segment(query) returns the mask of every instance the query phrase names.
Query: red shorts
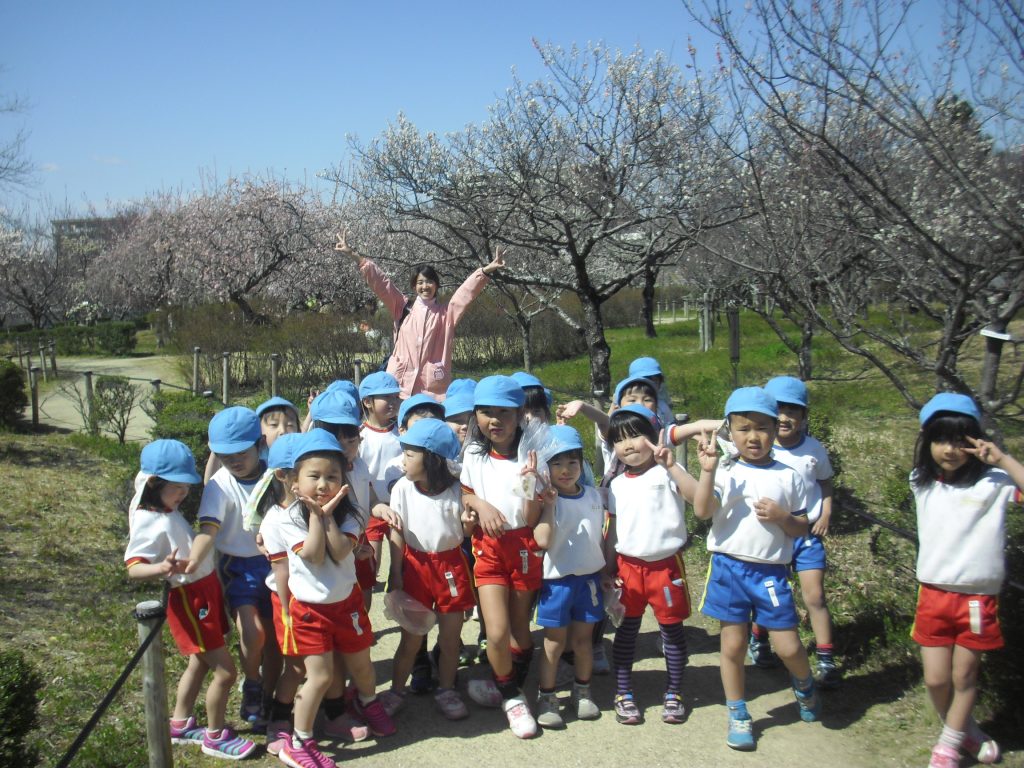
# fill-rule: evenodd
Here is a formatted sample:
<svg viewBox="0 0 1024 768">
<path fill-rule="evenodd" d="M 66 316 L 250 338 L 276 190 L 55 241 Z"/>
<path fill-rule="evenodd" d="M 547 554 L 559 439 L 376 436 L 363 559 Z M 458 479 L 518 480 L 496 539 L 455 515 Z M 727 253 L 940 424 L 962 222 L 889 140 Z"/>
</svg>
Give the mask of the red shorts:
<svg viewBox="0 0 1024 768">
<path fill-rule="evenodd" d="M 404 553 L 402 578 L 404 591 L 427 607 L 436 609 L 440 614 L 469 610 L 476 602 L 471 588 L 470 567 L 461 546 L 439 553 L 424 552 L 412 549 L 407 546 Z"/>
<path fill-rule="evenodd" d="M 319 604 L 299 602 L 292 595 L 288 619 L 282 616 L 287 641 L 284 652 L 288 656 L 305 656 L 337 651 L 346 654 L 355 653 L 371 647 L 373 640 L 372 628 L 364 607 L 362 591 L 354 586 L 349 596 L 340 602 Z"/>
<path fill-rule="evenodd" d="M 625 609 L 625 617 L 641 617 L 649 604 L 659 624 L 671 624 L 683 621 L 690 616 L 691 610 L 684 565 L 679 554 L 654 562 L 619 554 L 617 558 L 618 577 L 622 583 L 621 601 Z"/>
<path fill-rule="evenodd" d="M 474 576 L 477 587 L 494 584 L 520 591 L 538 590 L 542 582 L 542 554 L 534 538 L 532 527 L 524 527 L 504 532 L 499 539 L 486 536 L 478 526 L 473 533 L 473 552 L 475 557 Z"/>
<path fill-rule="evenodd" d="M 390 530 L 390 526 L 385 520 L 373 517 L 371 517 L 365 529 L 365 536 L 370 541 L 380 541 L 388 537 Z"/>
<path fill-rule="evenodd" d="M 287 643 L 291 642 L 290 629 L 283 620 L 282 611 L 282 605 L 278 594 L 276 590 L 270 592 L 270 595 L 273 621 L 277 643 L 279 648 L 284 655 L 295 655 L 295 653 L 288 653 L 286 650 Z"/>
<path fill-rule="evenodd" d="M 355 569 L 357 582 L 361 589 L 372 591 L 375 587 L 377 583 L 377 562 L 376 558 L 371 556 L 365 559 L 355 558 Z M 368 543 L 365 532 L 359 539 L 356 546 L 359 546 Z"/>
<path fill-rule="evenodd" d="M 218 575 L 214 572 L 196 582 L 171 588 L 168 593 L 167 610 L 167 622 L 173 638 L 180 652 L 185 655 L 199 654 L 219 649 L 225 645 L 225 636 L 229 631 L 230 626 L 224 606 L 222 590 Z"/>
<path fill-rule="evenodd" d="M 925 647 L 942 647 L 956 645 L 978 651 L 999 649 L 1005 646 L 998 619 L 998 597 L 994 595 L 976 595 L 952 592 L 921 583 L 911 636 L 914 641 Z"/>
</svg>

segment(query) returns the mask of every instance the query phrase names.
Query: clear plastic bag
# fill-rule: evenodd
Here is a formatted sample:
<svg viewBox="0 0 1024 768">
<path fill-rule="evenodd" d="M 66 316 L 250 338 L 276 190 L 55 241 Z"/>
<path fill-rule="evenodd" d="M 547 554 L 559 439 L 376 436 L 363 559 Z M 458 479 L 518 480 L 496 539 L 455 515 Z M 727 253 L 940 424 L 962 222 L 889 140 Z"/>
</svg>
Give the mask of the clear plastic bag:
<svg viewBox="0 0 1024 768">
<path fill-rule="evenodd" d="M 436 614 L 431 610 L 402 590 L 396 590 L 386 594 L 384 598 L 384 615 L 397 623 L 406 631 L 419 635 L 425 635 L 435 626 L 437 619 Z"/>
<path fill-rule="evenodd" d="M 558 452 L 558 442 L 552 437 L 547 423 L 536 419 L 526 419 L 522 425 L 523 432 L 518 446 L 517 459 L 521 465 L 526 465 L 530 451 L 535 452 L 537 457 L 537 469 L 541 479 L 531 474 L 524 475 L 512 491 L 514 495 L 529 500 L 536 498 L 536 493 L 545 486 L 543 478 L 546 474 L 546 467 L 548 460 Z"/>
<path fill-rule="evenodd" d="M 621 588 L 617 587 L 603 589 L 604 603 L 605 612 L 609 620 L 615 628 L 620 626 L 625 616 L 625 608 L 620 599 L 622 592 Z"/>
</svg>

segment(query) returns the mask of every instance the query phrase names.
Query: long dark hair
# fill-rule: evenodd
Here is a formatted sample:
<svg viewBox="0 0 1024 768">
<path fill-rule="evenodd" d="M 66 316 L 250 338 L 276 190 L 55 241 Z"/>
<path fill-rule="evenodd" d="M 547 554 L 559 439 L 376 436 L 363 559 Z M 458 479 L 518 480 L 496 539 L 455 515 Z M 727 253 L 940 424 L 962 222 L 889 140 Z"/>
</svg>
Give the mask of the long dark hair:
<svg viewBox="0 0 1024 768">
<path fill-rule="evenodd" d="M 300 460 L 295 463 L 295 467 L 292 471 L 297 475 L 302 462 L 312 458 L 324 458 L 337 462 L 342 471 L 342 486 L 349 483 L 348 473 L 345 466 L 346 462 L 343 454 L 339 454 L 333 451 L 321 451 L 303 455 Z M 333 511 L 332 516 L 336 524 L 340 528 L 345 520 L 352 516 L 358 516 L 358 510 L 352 499 L 351 488 L 350 493 L 343 498 Z M 308 531 L 310 515 L 310 511 L 304 502 L 298 501 L 297 506 L 303 523 Z M 326 553 L 333 563 L 338 563 L 326 548 Z"/>
<path fill-rule="evenodd" d="M 425 484 L 427 493 L 433 495 L 443 492 L 459 480 L 450 471 L 447 460 L 442 456 L 419 446 L 402 444 L 403 450 L 411 450 L 424 454 L 424 468 L 426 475 L 426 480 Z"/>
<path fill-rule="evenodd" d="M 140 497 L 139 508 L 151 510 L 161 511 L 165 509 L 164 505 L 161 499 L 161 494 L 164 487 L 170 482 L 155 475 L 149 478 L 146 482 Z"/>
<path fill-rule="evenodd" d="M 967 437 L 978 439 L 988 439 L 977 420 L 967 415 L 951 412 L 939 412 L 922 427 L 915 446 L 912 484 L 919 488 L 927 488 L 939 479 L 948 484 L 967 486 L 973 485 L 984 475 L 988 468 L 986 464 L 972 454 L 968 454 L 965 464 L 951 477 L 944 477 L 941 469 L 936 463 L 931 454 L 931 445 L 936 442 L 968 445 Z"/>
<path fill-rule="evenodd" d="M 486 456 L 494 449 L 490 438 L 483 434 L 480 429 L 476 417 L 478 410 L 492 406 L 475 406 L 468 424 L 467 445 L 471 446 L 474 453 Z M 522 426 L 518 422 L 515 436 L 510 446 L 510 455 L 516 453 L 523 433 Z M 519 406 L 517 422 L 521 421 L 524 408 Z"/>
<path fill-rule="evenodd" d="M 285 499 L 285 487 L 275 474 L 261 496 L 257 501 L 257 511 L 260 518 L 265 518 L 271 507 L 282 504 Z"/>
</svg>

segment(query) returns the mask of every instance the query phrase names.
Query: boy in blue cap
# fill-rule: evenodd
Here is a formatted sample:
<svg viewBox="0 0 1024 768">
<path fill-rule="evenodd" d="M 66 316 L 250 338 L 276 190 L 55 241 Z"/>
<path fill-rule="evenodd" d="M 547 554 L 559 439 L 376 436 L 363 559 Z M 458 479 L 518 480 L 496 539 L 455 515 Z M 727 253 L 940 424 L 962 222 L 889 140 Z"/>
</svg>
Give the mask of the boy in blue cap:
<svg viewBox="0 0 1024 768">
<path fill-rule="evenodd" d="M 801 718 L 809 723 L 819 718 L 820 704 L 805 649 L 797 632 L 798 619 L 788 577 L 794 539 L 807 534 L 806 491 L 798 473 L 773 459 L 772 450 L 778 427 L 778 406 L 775 398 L 758 386 L 735 389 L 726 403 L 725 413 L 737 454 L 720 465 L 714 433 L 705 432 L 700 442 L 699 457 L 702 470 L 694 498 L 694 512 L 698 518 L 712 520 L 706 546 L 712 555 L 700 611 L 721 621 L 721 674 L 729 712 L 727 745 L 738 750 L 754 750 L 755 739 L 744 696 L 744 665 L 751 612 L 756 610 L 759 622 L 768 629 L 777 653 L 790 672 Z"/>
<path fill-rule="evenodd" d="M 358 386 L 363 418 L 360 428 L 359 456 L 365 463 L 370 476 L 370 481 L 379 500 L 386 503 L 388 495 L 384 492 L 385 468 L 390 461 L 402 453 L 395 417 L 399 407 L 399 387 L 397 379 L 387 372 L 377 371 L 366 376 Z M 388 537 L 389 529 L 387 523 L 377 518 L 371 518 L 367 524 L 366 537 L 374 552 L 375 580 L 379 571 L 384 538 Z"/>
</svg>

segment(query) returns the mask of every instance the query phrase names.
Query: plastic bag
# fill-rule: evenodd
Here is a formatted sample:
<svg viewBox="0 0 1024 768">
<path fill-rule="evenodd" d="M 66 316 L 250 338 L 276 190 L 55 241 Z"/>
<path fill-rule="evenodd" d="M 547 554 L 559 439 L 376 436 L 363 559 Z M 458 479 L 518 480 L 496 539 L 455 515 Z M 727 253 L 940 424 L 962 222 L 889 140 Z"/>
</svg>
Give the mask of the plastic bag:
<svg viewBox="0 0 1024 768">
<path fill-rule="evenodd" d="M 625 608 L 620 599 L 622 590 L 618 587 L 603 589 L 605 613 L 613 626 L 617 628 L 621 625 L 625 615 Z"/>
<path fill-rule="evenodd" d="M 437 619 L 436 614 L 431 610 L 402 590 L 396 590 L 386 594 L 384 598 L 384 616 L 399 624 L 404 630 L 417 635 L 425 635 L 435 626 Z"/>
<path fill-rule="evenodd" d="M 558 452 L 558 443 L 551 435 L 547 423 L 537 419 L 526 419 L 522 426 L 523 432 L 518 446 L 517 459 L 521 465 L 526 465 L 530 451 L 536 452 L 538 473 L 543 477 L 546 473 L 546 467 L 548 460 Z M 543 490 L 544 484 L 543 479 L 539 482 L 536 476 L 529 474 L 523 476 L 518 484 L 512 489 L 512 493 L 521 498 L 532 500 L 536 497 L 538 486 Z"/>
</svg>

